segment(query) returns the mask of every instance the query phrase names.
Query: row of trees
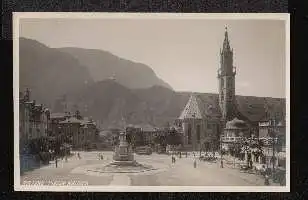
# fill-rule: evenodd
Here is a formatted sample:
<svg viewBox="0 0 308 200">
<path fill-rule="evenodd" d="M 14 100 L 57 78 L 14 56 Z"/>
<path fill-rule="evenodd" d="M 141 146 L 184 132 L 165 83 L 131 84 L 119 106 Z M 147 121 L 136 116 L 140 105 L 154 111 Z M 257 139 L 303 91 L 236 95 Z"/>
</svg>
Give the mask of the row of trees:
<svg viewBox="0 0 308 200">
<path fill-rule="evenodd" d="M 49 161 L 55 157 L 63 157 L 68 154 L 70 154 L 70 146 L 68 145 L 70 142 L 70 138 L 64 136 L 64 135 L 60 135 L 56 137 L 42 137 L 29 140 L 27 144 L 21 150 L 21 151 L 35 155 L 39 158 L 38 159 L 44 162 L 48 162 Z"/>
<path fill-rule="evenodd" d="M 145 137 L 146 137 L 144 132 L 136 130 L 129 130 L 131 131 L 127 131 L 127 142 L 131 144 L 134 147 L 138 146 L 151 145 L 158 145 L 158 144 L 165 147 L 165 146 L 170 145 L 177 145 L 182 144 L 182 138 L 180 134 L 175 130 L 166 130 L 164 133 L 160 134 L 156 134 L 158 135 L 154 137 L 152 141 L 147 141 Z"/>
</svg>

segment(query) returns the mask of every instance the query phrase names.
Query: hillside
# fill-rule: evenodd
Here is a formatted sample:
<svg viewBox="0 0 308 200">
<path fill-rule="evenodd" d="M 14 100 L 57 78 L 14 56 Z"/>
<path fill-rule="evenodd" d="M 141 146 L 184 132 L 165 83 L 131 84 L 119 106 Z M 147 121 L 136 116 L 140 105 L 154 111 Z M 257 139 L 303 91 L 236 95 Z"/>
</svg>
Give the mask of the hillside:
<svg viewBox="0 0 308 200">
<path fill-rule="evenodd" d="M 106 51 L 100 50 L 76 48 L 68 47 L 57 49 L 63 52 L 68 53 L 76 58 L 83 65 L 87 67 L 91 75 L 95 81 L 101 81 L 107 79 L 112 76 L 115 75 L 117 82 L 131 89 L 142 88 L 148 88 L 155 85 L 163 86 L 172 90 L 171 86 L 156 76 L 155 72 L 148 66 L 144 64 L 133 62 L 129 60 L 124 59 L 114 55 Z"/>
<path fill-rule="evenodd" d="M 24 91 L 28 86 L 31 90 L 32 98 L 36 100 L 37 102 L 45 104 L 52 108 L 54 100 L 60 95 L 70 92 L 79 90 L 85 87 L 86 83 L 91 84 L 93 81 L 86 67 L 80 64 L 78 60 L 66 53 L 61 52 L 56 49 L 50 48 L 34 40 L 20 38 L 19 43 L 20 83 L 20 91 Z"/>
</svg>

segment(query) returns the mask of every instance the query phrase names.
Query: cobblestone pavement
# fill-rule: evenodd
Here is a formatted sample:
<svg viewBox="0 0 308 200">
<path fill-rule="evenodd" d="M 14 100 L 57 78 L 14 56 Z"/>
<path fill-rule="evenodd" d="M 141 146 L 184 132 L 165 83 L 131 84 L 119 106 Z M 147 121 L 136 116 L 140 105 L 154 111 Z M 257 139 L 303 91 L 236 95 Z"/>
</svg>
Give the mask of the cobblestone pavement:
<svg viewBox="0 0 308 200">
<path fill-rule="evenodd" d="M 81 159 L 79 159 L 75 156 L 70 157 L 67 162 L 61 159 L 58 163 L 58 167 L 56 169 L 54 161 L 48 165 L 31 171 L 25 172 L 21 177 L 21 184 L 43 184 L 50 185 L 64 183 L 64 184 L 85 185 L 124 185 L 147 186 L 255 186 L 264 186 L 264 179 L 261 177 L 254 174 L 242 173 L 237 169 L 226 165 L 224 168 L 220 168 L 219 163 L 210 163 L 197 160 L 197 167 L 194 169 L 193 162 L 193 156 L 191 155 L 186 158 L 185 155 L 181 158 L 176 157 L 176 161 L 173 165 L 171 161 L 171 156 L 161 154 L 143 155 L 135 155 L 135 158 L 140 164 L 155 165 L 165 169 L 147 173 L 121 174 L 123 173 L 114 174 L 106 173 L 101 176 L 92 175 L 80 172 L 77 169 L 88 166 L 101 164 L 104 166 L 112 161 L 112 152 L 101 152 L 104 156 L 104 160 L 98 160 L 98 152 L 80 152 Z"/>
</svg>

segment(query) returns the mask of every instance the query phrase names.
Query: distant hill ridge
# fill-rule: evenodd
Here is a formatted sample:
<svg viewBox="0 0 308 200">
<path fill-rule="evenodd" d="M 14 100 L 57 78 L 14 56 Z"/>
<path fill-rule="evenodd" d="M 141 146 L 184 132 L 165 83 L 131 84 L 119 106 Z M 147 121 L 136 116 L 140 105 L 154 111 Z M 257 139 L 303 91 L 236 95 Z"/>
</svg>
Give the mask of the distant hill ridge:
<svg viewBox="0 0 308 200">
<path fill-rule="evenodd" d="M 83 65 L 87 66 L 88 69 L 95 82 L 96 81 L 100 81 L 108 78 L 114 76 L 119 83 L 131 89 L 142 88 L 147 88 L 156 85 L 160 85 L 170 89 L 172 89 L 171 86 L 156 76 L 156 75 L 152 68 L 144 64 L 133 62 L 129 60 L 124 59 L 114 55 L 109 52 L 101 50 L 93 49 L 89 49 L 75 48 L 69 47 L 67 48 L 63 48 L 57 49 L 63 52 L 68 53 L 77 59 Z"/>
</svg>

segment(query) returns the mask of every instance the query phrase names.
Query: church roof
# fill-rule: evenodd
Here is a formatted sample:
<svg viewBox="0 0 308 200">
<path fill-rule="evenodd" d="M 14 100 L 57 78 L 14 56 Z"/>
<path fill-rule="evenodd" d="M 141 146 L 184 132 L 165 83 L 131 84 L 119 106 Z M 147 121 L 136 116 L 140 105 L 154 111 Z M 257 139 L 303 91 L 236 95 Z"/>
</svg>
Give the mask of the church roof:
<svg viewBox="0 0 308 200">
<path fill-rule="evenodd" d="M 200 110 L 198 104 L 197 100 L 195 95 L 191 95 L 190 98 L 187 103 L 179 118 L 180 119 L 201 119 L 203 118 Z"/>
<path fill-rule="evenodd" d="M 198 103 L 198 107 L 199 107 L 201 111 L 202 117 L 213 118 L 219 117 L 221 116 L 219 104 L 218 99 L 218 95 L 216 94 L 198 94 L 197 97 Z"/>
<path fill-rule="evenodd" d="M 286 111 L 286 106 L 284 98 L 259 97 L 249 96 L 241 96 L 237 95 L 235 103 L 237 113 L 236 114 L 237 118 L 248 122 L 252 122 L 267 121 L 275 118 L 279 121 L 283 121 Z M 190 97 L 186 105 L 179 118 L 179 119 L 192 118 L 192 114 L 196 109 L 196 116 L 203 118 L 219 118 L 221 115 L 219 104 L 219 95 L 214 93 L 198 93 Z"/>
<path fill-rule="evenodd" d="M 270 119 L 284 120 L 286 109 L 285 99 L 279 98 L 262 97 L 244 96 L 236 96 L 236 104 L 238 111 L 250 121 L 254 122 L 261 121 L 267 121 Z"/>
</svg>

